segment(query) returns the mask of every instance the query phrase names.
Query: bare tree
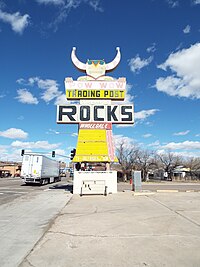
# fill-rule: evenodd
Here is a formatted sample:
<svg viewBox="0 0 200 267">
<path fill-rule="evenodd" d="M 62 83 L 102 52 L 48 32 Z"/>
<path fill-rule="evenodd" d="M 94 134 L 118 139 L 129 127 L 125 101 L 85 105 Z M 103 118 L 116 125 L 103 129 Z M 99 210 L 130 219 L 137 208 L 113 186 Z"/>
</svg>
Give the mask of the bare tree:
<svg viewBox="0 0 200 267">
<path fill-rule="evenodd" d="M 127 145 L 123 140 L 116 148 L 116 155 L 118 159 L 119 163 L 121 166 L 121 168 L 123 176 L 123 180 L 126 181 L 127 181 L 128 175 L 131 171 L 135 162 L 135 158 L 137 153 L 137 147 L 136 147 L 132 145 L 127 146 Z"/>
<path fill-rule="evenodd" d="M 190 176 L 191 179 L 197 178 L 199 176 L 200 168 L 200 158 L 190 158 L 186 160 L 184 166 L 185 164 L 185 167 L 189 168 Z"/>
<path fill-rule="evenodd" d="M 169 178 L 172 178 L 172 171 L 178 166 L 182 164 L 182 160 L 181 157 L 177 156 L 173 153 L 169 151 L 169 152 L 163 154 L 159 154 L 157 155 L 158 157 L 159 162 L 160 160 L 160 165 L 169 176 Z"/>
<path fill-rule="evenodd" d="M 136 160 L 136 167 L 137 169 L 142 171 L 142 181 L 146 181 L 148 177 L 148 171 L 156 164 L 154 155 L 156 154 L 152 151 L 148 150 L 139 150 L 137 151 Z"/>
</svg>

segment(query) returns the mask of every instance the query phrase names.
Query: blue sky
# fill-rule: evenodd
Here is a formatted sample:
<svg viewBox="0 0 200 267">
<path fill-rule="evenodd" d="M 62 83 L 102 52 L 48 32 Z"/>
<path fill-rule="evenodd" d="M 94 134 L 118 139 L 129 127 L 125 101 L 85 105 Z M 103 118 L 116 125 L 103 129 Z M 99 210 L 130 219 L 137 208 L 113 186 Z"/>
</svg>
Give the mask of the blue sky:
<svg viewBox="0 0 200 267">
<path fill-rule="evenodd" d="M 70 56 L 73 45 L 77 48 L 77 55 L 83 63 L 88 59 L 104 59 L 108 63 L 115 57 L 117 45 L 121 48 L 122 58 L 118 68 L 109 74 L 115 78 L 126 77 L 127 81 L 127 93 L 126 102 L 133 102 L 135 109 L 135 124 L 131 127 L 112 127 L 116 143 L 122 140 L 130 144 L 137 143 L 144 149 L 152 149 L 161 153 L 170 150 L 178 155 L 189 156 L 200 156 L 200 34 L 200 0 L 104 0 L 0 0 L 0 112 L 1 116 L 0 133 L 0 160 L 21 160 L 20 152 L 22 148 L 28 151 L 47 152 L 55 150 L 56 154 L 63 155 L 69 155 L 72 148 L 76 147 L 78 125 L 56 125 L 56 105 L 69 103 L 65 97 L 64 78 L 69 77 L 76 79 L 82 75 L 72 64 Z M 62 161 L 60 155 L 55 158 Z"/>
</svg>

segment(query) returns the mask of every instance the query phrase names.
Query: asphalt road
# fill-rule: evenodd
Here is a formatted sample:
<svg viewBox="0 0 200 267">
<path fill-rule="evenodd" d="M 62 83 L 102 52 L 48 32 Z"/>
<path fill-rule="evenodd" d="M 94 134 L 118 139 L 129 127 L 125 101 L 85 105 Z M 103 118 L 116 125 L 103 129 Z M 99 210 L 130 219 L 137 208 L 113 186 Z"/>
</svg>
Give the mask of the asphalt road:
<svg viewBox="0 0 200 267">
<path fill-rule="evenodd" d="M 159 190 L 163 191 L 166 190 L 166 191 L 173 190 L 178 190 L 179 192 L 183 192 L 192 191 L 196 192 L 200 191 L 200 182 L 195 182 L 191 183 L 187 182 L 179 182 L 165 181 L 161 181 L 159 182 L 148 182 L 142 183 L 142 190 L 147 190 L 155 192 Z M 130 190 L 132 189 L 132 185 L 128 182 L 126 183 L 118 183 L 118 190 L 119 192 L 123 192 L 125 190 Z"/>
<path fill-rule="evenodd" d="M 67 179 L 66 177 L 62 177 L 62 181 L 55 183 L 40 186 L 32 184 L 33 185 L 28 185 L 24 184 L 21 178 L 0 178 L 0 205 L 10 202 L 14 200 L 19 197 L 24 196 L 31 193 L 36 191 L 38 192 L 47 190 L 53 187 L 59 187 L 66 190 L 69 188 L 68 184 Z"/>
<path fill-rule="evenodd" d="M 36 185 L 28 185 L 24 184 L 20 178 L 0 178 L 0 205 L 6 203 L 10 202 L 21 196 L 29 194 L 32 192 L 38 191 L 44 191 L 53 188 L 57 188 L 64 189 L 69 191 L 72 190 L 72 181 L 70 184 L 69 179 L 70 178 L 64 177 L 62 177 L 62 181 L 55 183 L 40 186 Z M 151 182 L 143 183 L 142 186 L 142 190 L 147 190 L 154 191 L 154 192 L 158 190 L 177 190 L 182 192 L 189 191 L 200 191 L 200 181 L 198 184 L 197 182 L 191 183 L 186 183 L 166 181 L 162 181 L 160 182 Z M 132 189 L 132 185 L 128 182 L 126 183 L 118 183 L 118 191 L 121 192 L 125 190 L 130 190 Z"/>
</svg>

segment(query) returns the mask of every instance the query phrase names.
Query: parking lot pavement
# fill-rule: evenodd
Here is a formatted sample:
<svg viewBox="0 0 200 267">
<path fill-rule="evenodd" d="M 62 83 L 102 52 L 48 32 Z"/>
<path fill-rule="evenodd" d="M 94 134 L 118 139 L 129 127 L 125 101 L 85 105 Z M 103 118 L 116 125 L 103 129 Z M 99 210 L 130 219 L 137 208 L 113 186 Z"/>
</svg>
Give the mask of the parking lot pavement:
<svg viewBox="0 0 200 267">
<path fill-rule="evenodd" d="M 40 267 L 50 266 L 66 267 L 77 266 L 94 267 L 99 266 L 142 267 L 146 266 L 157 267 L 165 266 L 166 267 L 198 267 L 200 263 L 200 255 L 199 251 L 200 243 L 200 193 L 196 192 L 188 193 L 157 193 L 149 195 L 134 196 L 132 192 L 127 192 L 110 195 L 106 197 L 100 196 L 84 196 L 82 197 L 75 195 L 57 218 L 52 226 L 38 243 L 20 266 L 25 267 L 35 266 Z"/>
<path fill-rule="evenodd" d="M 0 267 L 17 267 L 31 250 L 41 237 L 48 228 L 50 223 L 54 221 L 53 220 L 70 199 L 71 194 L 63 189 L 61 190 L 54 189 L 50 190 L 46 189 L 47 190 L 33 191 L 28 194 L 21 195 L 21 197 L 15 198 L 14 201 L 10 201 L 4 204 L 0 205 L 0 235 L 1 239 L 0 244 Z"/>
</svg>

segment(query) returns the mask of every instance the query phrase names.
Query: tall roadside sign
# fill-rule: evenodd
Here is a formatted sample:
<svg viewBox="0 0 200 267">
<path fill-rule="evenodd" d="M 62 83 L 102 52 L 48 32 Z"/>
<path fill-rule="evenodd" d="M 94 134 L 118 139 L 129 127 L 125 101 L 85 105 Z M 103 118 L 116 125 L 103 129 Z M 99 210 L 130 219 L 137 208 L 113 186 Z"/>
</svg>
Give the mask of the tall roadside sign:
<svg viewBox="0 0 200 267">
<path fill-rule="evenodd" d="M 126 77 L 116 79 L 105 74 L 117 68 L 121 58 L 120 48 L 116 47 L 117 53 L 113 61 L 107 63 L 103 60 L 87 60 L 86 64 L 79 60 L 76 55 L 76 48 L 73 47 L 71 55 L 71 59 L 76 68 L 82 72 L 85 72 L 85 75 L 80 77 L 75 81 L 70 77 L 65 78 L 66 99 L 71 101 L 78 100 L 80 104 L 58 105 L 57 108 L 57 124 L 79 124 L 77 147 L 76 145 L 76 153 L 72 160 L 74 162 L 85 163 L 94 162 L 98 163 L 102 162 L 106 163 L 117 162 L 115 154 L 112 131 L 112 124 L 134 124 L 134 108 L 132 103 L 129 104 L 123 103 L 126 93 Z"/>
</svg>

